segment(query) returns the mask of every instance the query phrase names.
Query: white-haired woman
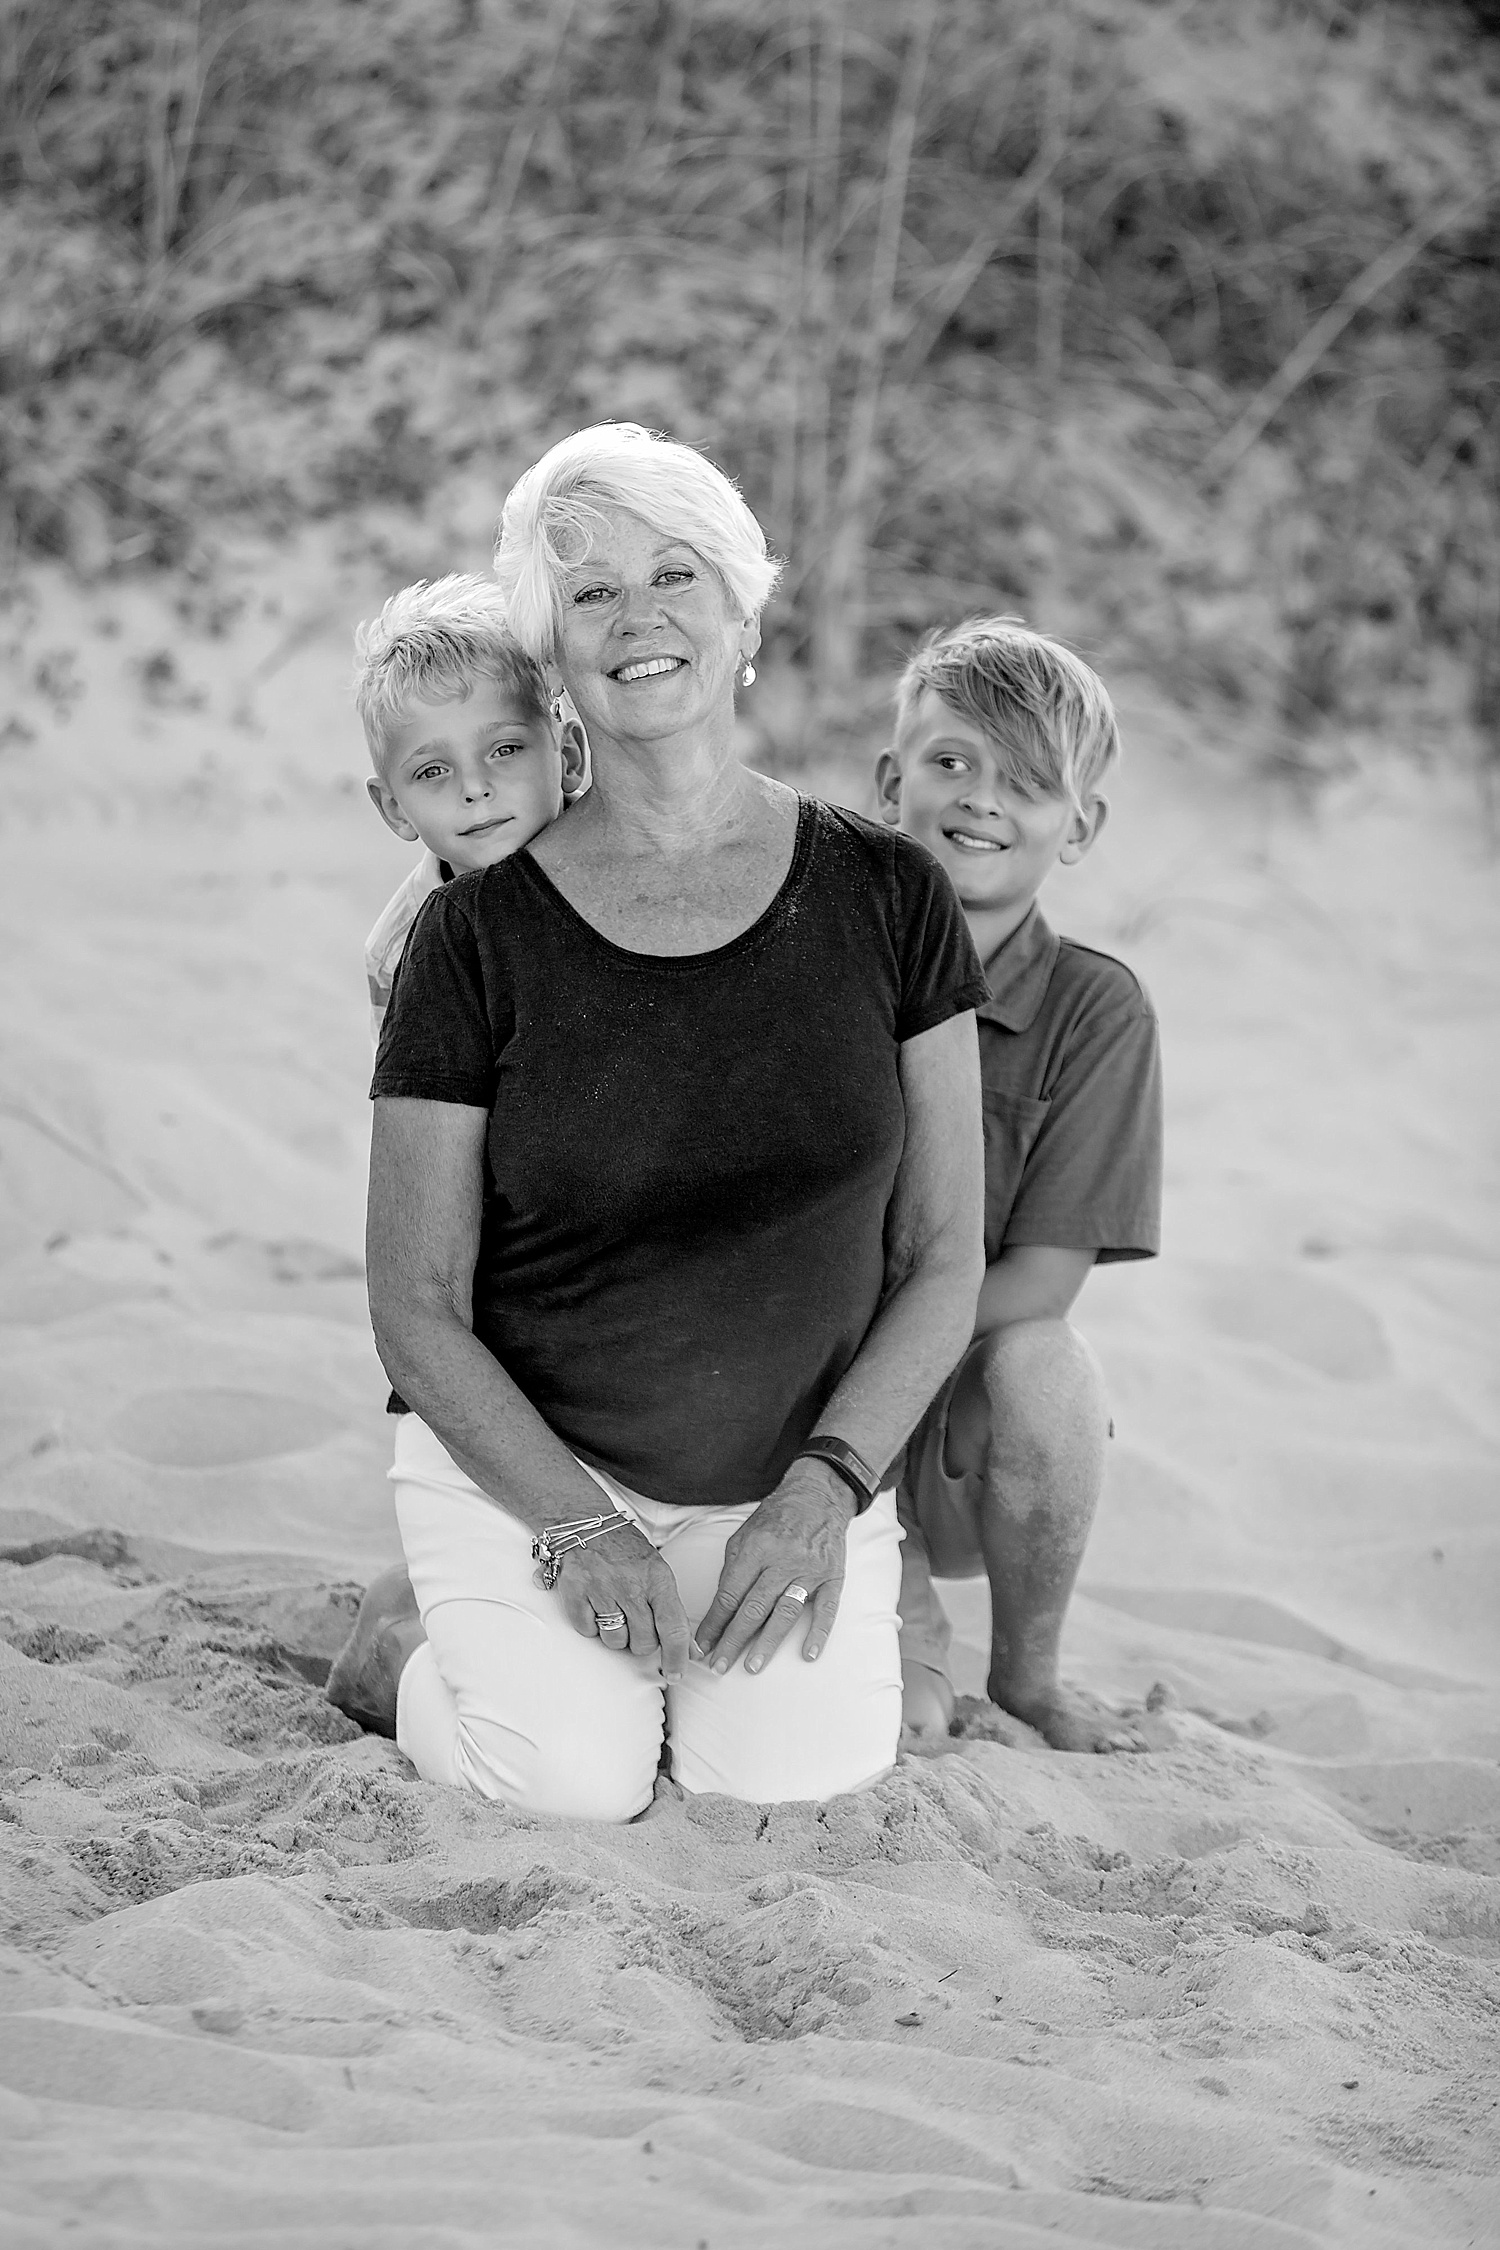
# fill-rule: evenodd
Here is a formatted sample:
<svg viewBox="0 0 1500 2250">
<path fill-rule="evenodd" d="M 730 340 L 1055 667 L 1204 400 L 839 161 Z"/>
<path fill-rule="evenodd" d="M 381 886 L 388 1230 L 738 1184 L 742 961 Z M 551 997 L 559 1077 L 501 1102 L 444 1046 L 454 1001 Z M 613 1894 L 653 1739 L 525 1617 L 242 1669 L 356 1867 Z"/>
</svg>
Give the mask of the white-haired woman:
<svg viewBox="0 0 1500 2250">
<path fill-rule="evenodd" d="M 387 1593 L 371 1598 L 337 1672 L 340 1701 L 368 1712 L 394 1691 L 396 1738 L 422 1774 L 536 1812 L 625 1821 L 650 1802 L 665 1733 L 681 1785 L 761 1801 L 822 1798 L 869 1783 L 892 1765 L 900 1725 L 899 1530 L 883 1472 L 968 1340 L 982 1263 L 980 1110 L 973 1008 L 985 992 L 953 892 L 919 846 L 745 769 L 734 752 L 734 692 L 759 646 L 758 614 L 777 576 L 758 525 L 730 481 L 694 451 L 625 424 L 571 436 L 520 479 L 505 505 L 495 563 L 518 641 L 558 673 L 593 745 L 593 790 L 527 849 L 435 893 L 409 941 L 376 1064 L 369 1245 L 372 1317 L 385 1368 L 408 1406 L 392 1472 L 416 1615 Z"/>
</svg>

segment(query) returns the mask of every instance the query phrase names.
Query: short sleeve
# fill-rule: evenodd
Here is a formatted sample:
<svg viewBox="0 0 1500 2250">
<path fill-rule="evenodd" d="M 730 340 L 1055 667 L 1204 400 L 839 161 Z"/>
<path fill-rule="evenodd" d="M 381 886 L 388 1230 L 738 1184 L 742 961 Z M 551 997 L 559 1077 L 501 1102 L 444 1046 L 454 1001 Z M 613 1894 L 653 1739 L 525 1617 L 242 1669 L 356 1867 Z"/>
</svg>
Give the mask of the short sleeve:
<svg viewBox="0 0 1500 2250">
<path fill-rule="evenodd" d="M 370 1098 L 395 1097 L 434 1100 L 487 1109 L 495 1102 L 498 1057 L 485 986 L 484 964 L 476 934 L 470 886 L 461 878 L 428 898 L 414 924 L 396 972 L 377 1052 Z"/>
<path fill-rule="evenodd" d="M 964 1011 L 977 1008 L 988 996 L 988 988 L 959 900 L 946 874 L 930 854 L 911 839 L 896 833 L 893 874 L 896 909 L 896 940 L 900 974 L 900 995 L 896 1023 L 897 1041 L 909 1040 Z"/>
<path fill-rule="evenodd" d="M 1044 1245 L 1093 1250 L 1099 1263 L 1154 1256 L 1159 1250 L 1162 1164 L 1162 1090 L 1158 1030 L 1155 1016 L 1142 995 L 1128 1009 L 1114 1010 L 1086 1029 L 1070 1047 L 1032 1144 L 1004 1232 L 1004 1245 Z"/>
</svg>

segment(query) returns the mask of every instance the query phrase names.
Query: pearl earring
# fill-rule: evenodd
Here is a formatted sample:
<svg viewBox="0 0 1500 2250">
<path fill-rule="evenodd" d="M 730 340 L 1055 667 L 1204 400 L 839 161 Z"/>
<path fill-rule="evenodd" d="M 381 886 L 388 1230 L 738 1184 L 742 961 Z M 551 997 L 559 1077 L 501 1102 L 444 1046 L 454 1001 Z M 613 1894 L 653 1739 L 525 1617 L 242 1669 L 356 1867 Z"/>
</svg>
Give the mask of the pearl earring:
<svg viewBox="0 0 1500 2250">
<path fill-rule="evenodd" d="M 748 656 L 743 656 L 742 663 L 741 684 L 747 688 L 754 683 L 757 676 L 754 664 Z"/>
</svg>

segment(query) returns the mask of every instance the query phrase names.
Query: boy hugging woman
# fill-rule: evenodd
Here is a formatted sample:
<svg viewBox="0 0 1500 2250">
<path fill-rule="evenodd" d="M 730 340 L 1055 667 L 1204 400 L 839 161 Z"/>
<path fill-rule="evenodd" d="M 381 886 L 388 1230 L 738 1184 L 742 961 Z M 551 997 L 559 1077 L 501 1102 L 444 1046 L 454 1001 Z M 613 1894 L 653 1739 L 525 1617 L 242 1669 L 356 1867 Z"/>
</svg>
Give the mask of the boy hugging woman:
<svg viewBox="0 0 1500 2250">
<path fill-rule="evenodd" d="M 1159 1246 L 1161 1091 L 1156 1017 L 1136 977 L 1118 960 L 1054 934 L 1037 901 L 1044 879 L 1092 849 L 1109 814 L 1103 786 L 1120 753 L 1112 702 L 1094 672 L 1063 645 L 1014 618 L 991 615 L 934 632 L 910 658 L 895 687 L 895 731 L 874 765 L 879 820 L 930 853 L 956 892 L 989 989 L 977 1008 L 984 1133 L 984 1270 L 969 1345 L 914 1429 L 899 1469 L 901 1662 L 905 1740 L 944 1735 L 953 1716 L 948 1624 L 932 1578 L 986 1577 L 991 1597 L 990 1698 L 1063 1752 L 1143 1748 L 1129 1719 L 1058 1677 L 1060 1632 L 1100 1494 L 1110 1424 L 1098 1362 L 1068 1317 L 1094 1263 L 1151 1257 Z M 491 581 L 457 575 L 399 592 L 358 636 L 357 702 L 374 766 L 368 793 L 391 830 L 425 851 L 372 930 L 366 958 L 377 1038 L 410 931 L 427 899 L 458 873 L 485 868 L 524 849 L 589 788 L 589 744 L 543 667 L 516 644 Z M 329 1697 L 366 1725 L 394 1734 L 394 1685 L 347 1651 L 330 1677 Z M 422 1637 L 404 1572 L 398 1567 L 367 1595 L 399 1655 Z"/>
</svg>

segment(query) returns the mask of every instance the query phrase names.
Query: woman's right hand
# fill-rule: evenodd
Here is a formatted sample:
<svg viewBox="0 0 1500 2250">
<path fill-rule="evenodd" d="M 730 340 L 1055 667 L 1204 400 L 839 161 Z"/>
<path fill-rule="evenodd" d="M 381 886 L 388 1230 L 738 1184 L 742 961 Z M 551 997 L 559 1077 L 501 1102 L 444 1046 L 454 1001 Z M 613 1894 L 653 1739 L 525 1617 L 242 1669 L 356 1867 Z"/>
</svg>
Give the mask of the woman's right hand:
<svg viewBox="0 0 1500 2250">
<path fill-rule="evenodd" d="M 564 1553 L 554 1594 L 575 1630 L 585 1637 L 599 1637 L 605 1647 L 640 1657 L 659 1655 L 665 1682 L 676 1685 L 686 1673 L 691 1638 L 689 1623 L 671 1570 L 643 1533 L 627 1519 L 607 1535 Z M 623 1611 L 626 1628 L 600 1632 L 599 1620 Z"/>
</svg>

